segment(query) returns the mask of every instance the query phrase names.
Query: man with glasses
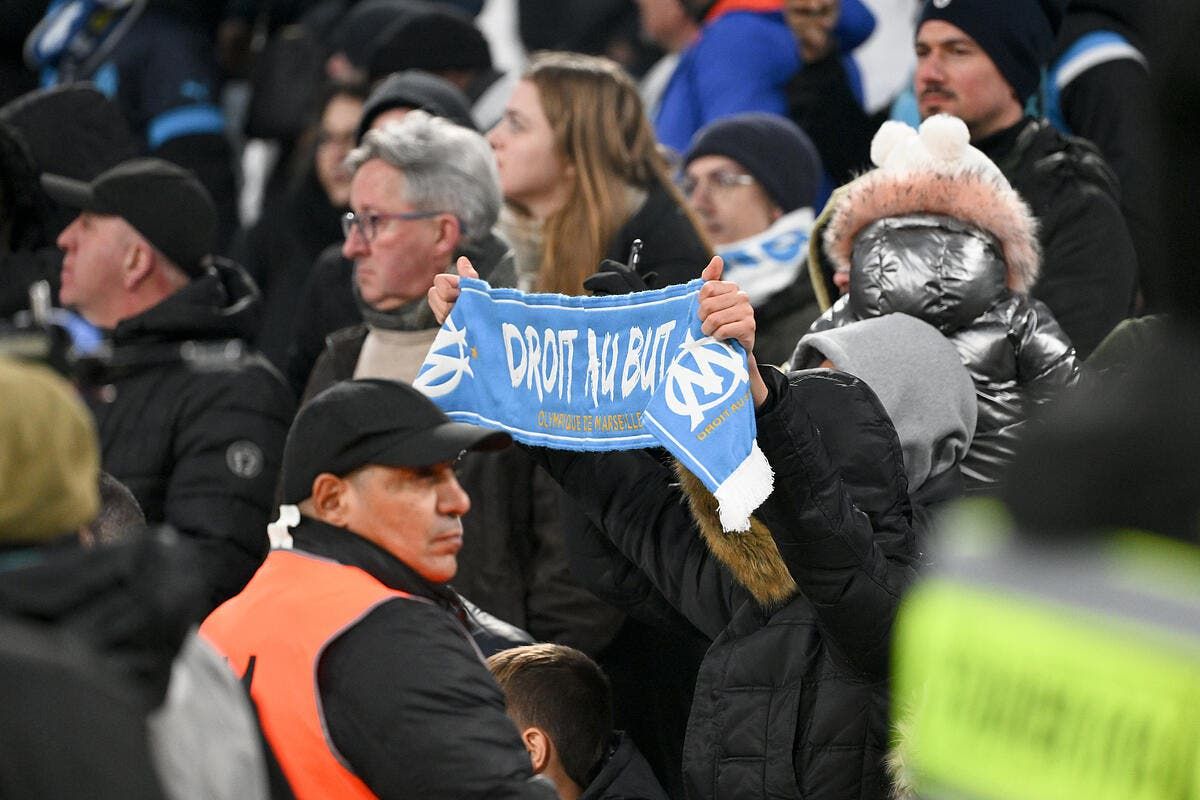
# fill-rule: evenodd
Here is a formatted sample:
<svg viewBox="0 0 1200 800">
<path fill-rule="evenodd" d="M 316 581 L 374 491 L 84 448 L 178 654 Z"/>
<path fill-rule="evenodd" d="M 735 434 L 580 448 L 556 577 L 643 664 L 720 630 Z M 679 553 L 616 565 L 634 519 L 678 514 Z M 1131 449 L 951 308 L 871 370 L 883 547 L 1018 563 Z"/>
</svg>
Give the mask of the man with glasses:
<svg viewBox="0 0 1200 800">
<path fill-rule="evenodd" d="M 682 190 L 726 264 L 725 275 L 749 294 L 757 322 L 755 357 L 763 363 L 780 364 L 789 359 L 792 349 L 820 312 L 807 269 L 808 240 L 814 221 L 813 206 L 823 172 L 814 146 L 802 130 L 786 118 L 762 113 L 748 113 L 716 120 L 697 133 L 683 159 Z"/>
<path fill-rule="evenodd" d="M 208 587 L 210 609 L 241 589 L 264 558 L 276 476 L 294 401 L 278 373 L 246 344 L 257 324 L 258 290 L 238 265 L 212 256 L 218 218 L 209 194 L 191 172 L 159 159 L 133 159 L 107 170 L 89 184 L 57 175 L 42 175 L 43 186 L 53 200 L 81 211 L 56 240 L 64 254 L 60 300 L 101 331 L 112 352 L 112 366 L 98 378 L 103 388 L 86 394 L 101 436 L 104 469 L 131 489 L 152 524 L 167 522 L 199 543 L 196 572 Z"/>
<path fill-rule="evenodd" d="M 516 278 L 511 248 L 492 231 L 502 203 L 496 170 L 489 146 L 480 134 L 415 109 L 398 122 L 368 132 L 348 159 L 354 173 L 350 189 L 350 211 L 341 219 L 345 238 L 342 255 L 354 261 L 354 291 L 365 323 L 332 334 L 310 377 L 304 400 L 340 379 L 374 377 L 412 382 L 439 328 L 424 300 L 436 274 L 451 268 L 457 256 L 467 255 L 483 277 L 495 286 L 513 286 Z"/>
<path fill-rule="evenodd" d="M 515 286 L 514 258 L 506 242 L 492 231 L 502 201 L 492 149 L 480 134 L 419 110 L 409 111 L 401 120 L 367 132 L 348 160 L 354 170 L 350 193 L 350 211 L 342 219 L 346 238 L 342 253 L 354 262 L 354 291 L 365 323 L 333 333 L 314 369 L 302 405 L 323 388 L 343 379 L 381 378 L 412 383 L 439 329 L 425 297 L 436 275 L 452 268 L 457 256 L 468 256 L 482 278 L 494 286 Z M 478 508 L 463 521 L 472 545 L 465 554 L 454 588 L 486 611 L 531 633 L 536 639 L 566 643 L 592 653 L 610 641 L 622 616 L 579 586 L 569 576 L 559 516 L 560 489 L 516 448 L 498 453 L 467 454 L 459 475 Z"/>
</svg>

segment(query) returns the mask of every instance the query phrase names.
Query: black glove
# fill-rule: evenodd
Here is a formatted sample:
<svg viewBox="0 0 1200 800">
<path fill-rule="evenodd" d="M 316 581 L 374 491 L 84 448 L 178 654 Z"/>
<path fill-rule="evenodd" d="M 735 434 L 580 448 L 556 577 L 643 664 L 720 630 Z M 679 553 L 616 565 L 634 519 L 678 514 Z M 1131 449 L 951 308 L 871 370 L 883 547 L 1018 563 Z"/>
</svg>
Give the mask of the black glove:
<svg viewBox="0 0 1200 800">
<path fill-rule="evenodd" d="M 600 263 L 599 271 L 585 280 L 582 286 L 595 296 L 626 294 L 634 292 L 651 290 L 653 281 L 658 277 L 652 272 L 642 276 L 629 266 L 610 259 L 605 259 Z"/>
</svg>

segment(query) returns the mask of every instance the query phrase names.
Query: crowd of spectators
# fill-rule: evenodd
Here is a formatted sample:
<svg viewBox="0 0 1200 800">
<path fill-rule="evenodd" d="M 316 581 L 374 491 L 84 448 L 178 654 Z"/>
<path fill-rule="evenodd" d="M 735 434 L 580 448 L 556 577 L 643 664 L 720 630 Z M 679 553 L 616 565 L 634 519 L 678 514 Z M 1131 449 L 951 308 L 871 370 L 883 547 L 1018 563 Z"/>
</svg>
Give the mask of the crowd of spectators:
<svg viewBox="0 0 1200 800">
<path fill-rule="evenodd" d="M 1131 796 L 1195 770 L 1196 710 L 1182 710 L 1153 754 L 1096 784 L 1120 759 L 1095 758 L 1067 788 L 1051 744 L 1105 702 L 1157 733 L 1152 701 L 1164 708 L 1197 687 L 1197 478 L 1199 329 L 1195 222 L 1200 65 L 1185 34 L 1200 22 L 1194 7 L 1102 0 L 65 0 L 0 3 L 6 26 L 0 104 L 0 686 L 0 796 L 226 798 L 879 798 L 937 796 Z M 525 294 L 622 295 L 697 281 L 702 332 L 744 348 L 758 442 L 775 484 L 743 534 L 724 531 L 714 495 L 686 468 L 658 449 L 591 452 L 513 444 L 508 434 L 453 421 L 424 394 L 419 373 L 458 297 L 462 276 Z M 1137 706 L 1105 647 L 1192 672 Z M 995 671 L 1057 638 L 1045 657 L 1080 690 L 1025 666 Z M 1002 689 L 1013 697 L 1003 720 L 979 710 Z M 1129 738 L 1094 725 L 1107 753 Z M 1025 709 L 1022 690 L 1057 699 Z M 1114 563 L 1141 581 L 1114 581 Z"/>
</svg>

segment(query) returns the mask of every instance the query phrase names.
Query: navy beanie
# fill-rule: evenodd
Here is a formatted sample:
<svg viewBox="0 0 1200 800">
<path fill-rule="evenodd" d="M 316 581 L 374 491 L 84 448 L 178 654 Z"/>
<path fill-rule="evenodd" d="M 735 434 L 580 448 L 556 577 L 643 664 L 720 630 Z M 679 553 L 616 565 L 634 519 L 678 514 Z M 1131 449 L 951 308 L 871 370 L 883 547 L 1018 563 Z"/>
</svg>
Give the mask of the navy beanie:
<svg viewBox="0 0 1200 800">
<path fill-rule="evenodd" d="M 697 158 L 708 155 L 724 156 L 738 162 L 762 187 L 774 203 L 785 213 L 814 204 L 823 172 L 821 162 L 815 147 L 807 135 L 793 122 L 777 115 L 762 113 L 746 113 L 714 120 L 696 133 L 683 160 L 684 167 Z"/>
<path fill-rule="evenodd" d="M 1037 91 L 1041 78 L 1041 71 L 1051 57 L 1056 36 L 1063 14 L 1063 0 L 926 0 L 917 23 L 917 31 L 926 20 L 942 20 L 960 29 L 974 40 L 985 51 L 1022 103 Z"/>
</svg>

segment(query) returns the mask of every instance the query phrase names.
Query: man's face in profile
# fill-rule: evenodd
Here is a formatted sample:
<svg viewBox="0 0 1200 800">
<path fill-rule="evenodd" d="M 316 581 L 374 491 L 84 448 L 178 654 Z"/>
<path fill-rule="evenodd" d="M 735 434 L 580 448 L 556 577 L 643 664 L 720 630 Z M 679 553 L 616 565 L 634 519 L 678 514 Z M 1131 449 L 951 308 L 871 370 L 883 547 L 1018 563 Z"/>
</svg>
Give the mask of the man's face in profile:
<svg viewBox="0 0 1200 800">
<path fill-rule="evenodd" d="M 426 467 L 396 467 L 372 465 L 357 470 L 344 478 L 346 487 L 344 527 L 384 549 L 432 583 L 443 583 L 452 579 L 457 571 L 457 555 L 463 544 L 462 516 L 471 508 L 469 498 L 457 480 L 451 462 L 442 462 Z"/>
</svg>

